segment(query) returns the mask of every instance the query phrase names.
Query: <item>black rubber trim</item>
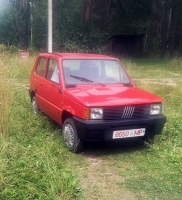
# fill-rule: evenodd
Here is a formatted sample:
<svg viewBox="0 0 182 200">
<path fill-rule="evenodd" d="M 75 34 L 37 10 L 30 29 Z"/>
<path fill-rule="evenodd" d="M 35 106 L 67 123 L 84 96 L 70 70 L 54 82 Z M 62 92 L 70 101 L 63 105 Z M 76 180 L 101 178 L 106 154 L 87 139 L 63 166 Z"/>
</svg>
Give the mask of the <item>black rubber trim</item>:
<svg viewBox="0 0 182 200">
<path fill-rule="evenodd" d="M 145 128 L 146 130 L 146 135 L 150 136 L 158 134 L 161 132 L 166 122 L 166 116 L 162 115 L 158 116 L 154 116 L 147 118 L 140 119 L 110 120 L 84 120 L 74 116 L 73 119 L 74 119 L 78 134 L 81 139 L 89 141 L 97 141 L 108 140 L 112 140 L 112 135 L 114 130 L 124 130 L 141 128 Z"/>
</svg>

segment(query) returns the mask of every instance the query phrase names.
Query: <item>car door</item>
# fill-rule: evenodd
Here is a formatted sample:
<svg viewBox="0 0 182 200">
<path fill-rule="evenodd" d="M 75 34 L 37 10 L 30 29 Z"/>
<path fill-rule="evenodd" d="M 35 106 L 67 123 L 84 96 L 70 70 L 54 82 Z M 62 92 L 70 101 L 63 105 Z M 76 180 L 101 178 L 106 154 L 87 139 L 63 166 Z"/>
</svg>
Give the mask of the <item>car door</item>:
<svg viewBox="0 0 182 200">
<path fill-rule="evenodd" d="M 44 112 L 44 111 L 46 107 L 46 101 L 44 93 L 44 87 L 43 87 L 45 83 L 45 79 L 46 67 L 47 60 L 46 57 L 39 57 L 35 70 L 34 77 L 34 86 L 33 90 L 35 91 L 36 100 L 39 108 Z"/>
<path fill-rule="evenodd" d="M 48 61 L 47 69 L 46 74 L 45 90 L 45 94 L 47 101 L 47 107 L 46 112 L 50 117 L 59 122 L 60 122 L 60 117 L 62 110 L 63 95 L 62 93 L 60 81 L 59 63 L 57 59 L 51 58 L 49 58 Z"/>
</svg>

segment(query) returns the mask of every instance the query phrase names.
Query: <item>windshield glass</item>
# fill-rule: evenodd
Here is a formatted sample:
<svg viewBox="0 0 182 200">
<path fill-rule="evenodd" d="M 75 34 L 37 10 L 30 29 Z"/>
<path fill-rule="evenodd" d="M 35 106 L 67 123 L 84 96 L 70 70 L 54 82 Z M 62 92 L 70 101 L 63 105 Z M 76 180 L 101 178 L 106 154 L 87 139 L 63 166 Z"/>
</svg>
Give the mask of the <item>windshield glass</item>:
<svg viewBox="0 0 182 200">
<path fill-rule="evenodd" d="M 121 66 L 118 61 L 112 60 L 91 60 L 87 59 L 83 60 L 79 59 L 74 59 L 76 60 L 63 60 L 63 69 L 65 84 L 70 85 L 76 84 L 74 85 L 83 84 L 104 84 L 102 85 L 111 84 L 129 84 L 130 80 Z"/>
</svg>

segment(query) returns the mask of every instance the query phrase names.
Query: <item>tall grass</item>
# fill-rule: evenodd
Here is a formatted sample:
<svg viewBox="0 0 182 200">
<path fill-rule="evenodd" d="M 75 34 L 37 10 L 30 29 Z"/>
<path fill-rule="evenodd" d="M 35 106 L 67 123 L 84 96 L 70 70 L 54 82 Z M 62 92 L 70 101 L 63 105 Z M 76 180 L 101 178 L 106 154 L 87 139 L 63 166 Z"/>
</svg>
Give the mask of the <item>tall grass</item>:
<svg viewBox="0 0 182 200">
<path fill-rule="evenodd" d="M 0 188 L 4 177 L 3 178 L 2 172 L 5 167 L 6 163 L 6 151 L 8 144 L 7 140 L 8 126 L 9 105 L 10 95 L 9 86 L 9 82 L 6 76 L 6 72 L 7 70 L 2 60 L 2 54 L 0 54 Z"/>
<path fill-rule="evenodd" d="M 30 99 L 28 94 L 29 80 L 30 73 L 35 60 L 35 56 L 32 56 L 26 61 L 19 60 L 16 54 L 10 54 L 6 52 L 1 55 L 1 63 L 0 91 L 1 97 L 0 101 L 1 115 L 1 133 L 0 138 L 1 142 L 0 157 L 0 199 L 48 199 L 77 199 L 81 194 L 81 190 L 79 186 L 78 181 L 70 169 L 68 161 L 74 159 L 73 155 L 66 150 L 61 142 L 60 131 L 60 127 L 54 124 L 48 119 L 44 115 L 40 116 L 34 116 L 31 111 Z"/>
<path fill-rule="evenodd" d="M 7 69 L 4 65 L 0 54 L 0 112 L 0 131 L 1 135 L 5 135 L 7 131 L 8 117 L 9 100 L 9 94 L 10 96 L 9 87 L 9 82 L 7 78 L 6 77 L 6 73 Z"/>
</svg>

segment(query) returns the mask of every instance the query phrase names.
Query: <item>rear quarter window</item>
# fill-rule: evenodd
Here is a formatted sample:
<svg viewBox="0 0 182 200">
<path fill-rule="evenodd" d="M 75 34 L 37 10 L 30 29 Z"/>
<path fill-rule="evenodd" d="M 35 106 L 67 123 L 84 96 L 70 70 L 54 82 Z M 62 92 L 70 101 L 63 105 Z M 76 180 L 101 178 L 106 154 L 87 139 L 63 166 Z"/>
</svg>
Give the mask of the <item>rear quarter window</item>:
<svg viewBox="0 0 182 200">
<path fill-rule="evenodd" d="M 36 68 L 36 74 L 39 76 L 44 77 L 44 73 L 46 65 L 46 58 L 45 57 L 41 57 L 41 59 L 40 57 Z"/>
</svg>

